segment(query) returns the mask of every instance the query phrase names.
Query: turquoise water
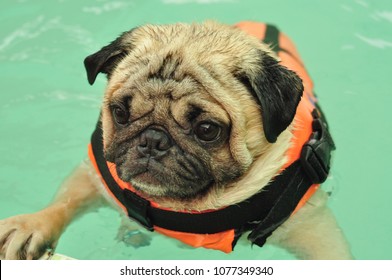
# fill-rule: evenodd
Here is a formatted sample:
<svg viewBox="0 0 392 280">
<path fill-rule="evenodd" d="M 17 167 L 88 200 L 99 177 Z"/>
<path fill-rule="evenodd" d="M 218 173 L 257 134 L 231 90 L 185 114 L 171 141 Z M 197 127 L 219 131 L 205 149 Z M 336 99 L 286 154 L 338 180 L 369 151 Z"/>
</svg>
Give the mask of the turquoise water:
<svg viewBox="0 0 392 280">
<path fill-rule="evenodd" d="M 337 146 L 332 174 L 325 187 L 333 192 L 330 204 L 351 245 L 356 259 L 392 259 L 392 190 L 390 180 L 391 135 L 392 75 L 392 2 L 388 0 L 371 1 L 367 0 L 250 1 L 230 0 L 153 0 L 111 1 L 97 0 L 79 1 L 3 0 L 0 12 L 0 189 L 0 218 L 41 209 L 50 201 L 62 180 L 86 155 L 86 146 L 98 115 L 105 80 L 101 76 L 93 87 L 88 85 L 82 63 L 83 58 L 111 41 L 120 33 L 137 25 L 148 23 L 170 23 L 180 21 L 192 22 L 211 18 L 231 24 L 241 20 L 256 20 L 275 23 L 294 40 L 315 83 L 315 88 L 323 108 L 328 117 Z M 80 259 L 294 259 L 289 253 L 271 246 L 260 248 L 239 244 L 231 255 L 204 249 L 189 249 L 161 236 L 153 236 L 151 246 L 135 249 L 115 241 L 120 217 L 115 211 L 105 208 L 80 218 L 67 229 L 60 241 L 56 251 Z"/>
</svg>

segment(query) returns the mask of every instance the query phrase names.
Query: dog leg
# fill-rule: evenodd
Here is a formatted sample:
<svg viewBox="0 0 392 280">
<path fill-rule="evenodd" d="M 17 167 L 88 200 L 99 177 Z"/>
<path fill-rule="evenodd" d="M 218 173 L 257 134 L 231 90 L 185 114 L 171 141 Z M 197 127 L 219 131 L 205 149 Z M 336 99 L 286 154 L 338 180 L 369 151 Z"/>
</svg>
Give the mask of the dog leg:
<svg viewBox="0 0 392 280">
<path fill-rule="evenodd" d="M 32 214 L 27 214 L 11 217 L 0 221 L 0 259 L 38 259 L 48 250 L 53 251 L 61 234 L 69 223 L 77 216 L 83 213 L 86 209 L 99 202 L 101 196 L 96 187 L 90 173 L 92 168 L 89 163 L 82 163 L 69 177 L 61 186 L 52 203 L 47 207 L 42 210 Z"/>
<path fill-rule="evenodd" d="M 298 212 L 291 217 L 280 227 L 276 230 L 268 240 L 268 242 L 286 249 L 301 259 L 352 259 L 353 257 L 351 253 L 347 242 L 330 209 L 326 207 L 327 195 L 324 191 L 319 190 Z"/>
</svg>

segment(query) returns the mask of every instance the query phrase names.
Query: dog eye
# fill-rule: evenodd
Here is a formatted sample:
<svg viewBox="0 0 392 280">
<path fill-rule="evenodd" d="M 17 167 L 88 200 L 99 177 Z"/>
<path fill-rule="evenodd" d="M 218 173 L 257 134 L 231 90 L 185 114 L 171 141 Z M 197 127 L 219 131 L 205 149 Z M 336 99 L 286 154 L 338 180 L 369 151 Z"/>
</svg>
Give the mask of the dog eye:
<svg viewBox="0 0 392 280">
<path fill-rule="evenodd" d="M 115 120 L 119 125 L 124 125 L 128 123 L 130 116 L 129 111 L 122 107 L 117 105 L 113 105 L 115 106 L 112 106 L 112 113 Z"/>
<path fill-rule="evenodd" d="M 221 133 L 221 127 L 214 123 L 208 122 L 202 122 L 197 125 L 194 130 L 195 135 L 201 140 L 203 141 L 210 142 L 218 139 Z"/>
</svg>

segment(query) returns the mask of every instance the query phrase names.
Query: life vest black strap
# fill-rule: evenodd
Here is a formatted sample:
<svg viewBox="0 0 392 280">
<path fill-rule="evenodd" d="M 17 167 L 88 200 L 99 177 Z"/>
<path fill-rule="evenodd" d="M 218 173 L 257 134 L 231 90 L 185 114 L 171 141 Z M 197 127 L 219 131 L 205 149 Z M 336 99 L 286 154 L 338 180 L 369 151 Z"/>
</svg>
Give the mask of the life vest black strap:
<svg viewBox="0 0 392 280">
<path fill-rule="evenodd" d="M 285 170 L 284 174 L 275 180 L 279 184 L 274 183 L 266 187 L 263 191 L 240 203 L 215 211 L 198 214 L 167 211 L 155 208 L 151 209 L 152 218 L 154 224 L 160 227 L 167 228 L 178 231 L 204 234 L 206 233 L 211 234 L 233 229 L 237 229 L 242 228 L 247 222 L 258 222 L 265 219 L 269 212 L 286 188 L 284 181 L 296 170 L 296 164 Z M 297 197 L 302 197 L 300 193 Z"/>
<path fill-rule="evenodd" d="M 276 26 L 268 24 L 267 23 L 266 28 L 265 35 L 263 41 L 265 43 L 269 45 L 272 50 L 276 53 L 281 50 L 280 46 L 279 45 L 279 30 Z"/>
<path fill-rule="evenodd" d="M 324 167 L 329 168 L 329 155 L 334 146 L 325 122 L 321 120 L 319 114 L 314 113 L 314 120 L 318 125 L 313 127 L 321 126 L 321 130 L 314 132 L 305 147 L 317 145 L 317 149 L 311 148 L 306 154 L 311 159 L 310 163 L 306 157 L 296 161 L 287 168 L 258 193 L 242 202 L 216 211 L 201 213 L 187 213 L 163 210 L 151 206 L 149 201 L 126 189 L 122 190 L 113 178 L 108 168 L 103 151 L 102 129 L 100 124 L 98 124 L 91 140 L 94 155 L 100 172 L 108 187 L 115 197 L 126 207 L 129 217 L 137 221 L 149 230 L 156 226 L 175 231 L 200 234 L 211 234 L 236 229 L 242 231 L 252 231 L 249 237 L 253 243 L 262 246 L 269 235 L 290 216 L 303 196 L 312 184 L 321 182 L 319 177 L 313 177 L 307 170 L 308 165 L 319 173 L 319 166 L 323 166 L 324 175 Z"/>
<path fill-rule="evenodd" d="M 189 213 L 169 211 L 156 208 L 151 206 L 149 201 L 143 198 L 129 190 L 120 188 L 109 171 L 103 151 L 102 129 L 99 122 L 91 138 L 91 142 L 94 155 L 97 165 L 103 179 L 110 190 L 119 202 L 125 206 L 130 217 L 137 221 L 149 230 L 153 230 L 153 225 L 167 229 L 183 232 L 206 234 L 211 234 L 243 227 L 246 222 L 252 222 L 261 220 L 268 215 L 269 211 L 274 205 L 285 188 L 285 182 L 295 171 L 298 164 L 288 167 L 282 174 L 276 178 L 275 183 L 268 186 L 261 192 L 238 204 L 229 206 L 221 210 L 203 213 Z"/>
<path fill-rule="evenodd" d="M 288 50 L 284 48 L 281 47 L 279 40 L 279 36 L 280 32 L 278 28 L 275 26 L 267 23 L 266 27 L 265 36 L 262 41 L 270 46 L 271 49 L 277 54 L 280 52 L 284 52 L 288 55 L 298 63 L 303 66 L 302 62 L 298 60 L 298 58 L 292 53 Z"/>
</svg>

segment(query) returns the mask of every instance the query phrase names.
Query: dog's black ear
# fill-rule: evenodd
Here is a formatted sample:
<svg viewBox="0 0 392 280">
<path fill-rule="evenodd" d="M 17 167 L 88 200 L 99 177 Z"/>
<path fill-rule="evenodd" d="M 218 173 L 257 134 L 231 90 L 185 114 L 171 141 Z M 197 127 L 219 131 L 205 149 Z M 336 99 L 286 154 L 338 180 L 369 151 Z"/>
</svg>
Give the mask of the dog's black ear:
<svg viewBox="0 0 392 280">
<path fill-rule="evenodd" d="M 97 52 L 93 54 L 86 57 L 84 63 L 86 69 L 88 81 L 91 85 L 95 82 L 96 78 L 99 73 L 105 73 L 109 77 L 117 64 L 127 55 L 130 49 L 130 45 L 124 44 L 124 37 L 129 36 L 133 30 L 121 34 L 121 36 L 114 41 Z"/>
<path fill-rule="evenodd" d="M 256 99 L 260 105 L 264 131 L 267 140 L 271 143 L 276 142 L 277 138 L 290 124 L 295 116 L 297 107 L 301 99 L 303 91 L 303 85 L 301 80 L 296 73 L 279 64 L 277 60 L 266 53 L 261 53 L 261 60 L 262 66 L 256 71 L 250 72 L 245 70 L 242 74 L 238 75 L 239 80 L 244 84 Z"/>
</svg>

